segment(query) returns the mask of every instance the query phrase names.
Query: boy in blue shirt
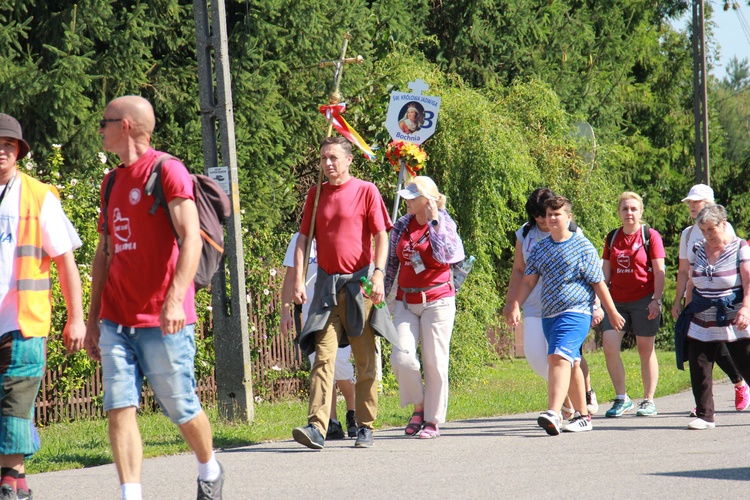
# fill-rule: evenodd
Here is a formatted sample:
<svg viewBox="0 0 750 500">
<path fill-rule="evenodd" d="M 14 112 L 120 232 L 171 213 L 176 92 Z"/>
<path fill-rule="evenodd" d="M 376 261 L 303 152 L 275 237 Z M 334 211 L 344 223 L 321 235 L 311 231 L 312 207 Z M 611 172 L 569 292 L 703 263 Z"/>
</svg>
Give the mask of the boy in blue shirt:
<svg viewBox="0 0 750 500">
<path fill-rule="evenodd" d="M 509 323 L 514 326 L 520 322 L 520 311 L 517 304 L 524 302 L 542 276 L 542 318 L 544 334 L 548 343 L 548 410 L 540 414 L 536 422 L 550 435 L 558 435 L 560 431 L 573 432 L 590 431 L 592 426 L 586 406 L 584 377 L 580 368 L 581 348 L 592 324 L 597 296 L 611 318 L 613 327 L 618 330 L 624 326 L 625 321 L 617 311 L 605 284 L 597 250 L 584 236 L 572 232 L 568 229 L 572 216 L 572 205 L 566 197 L 559 196 L 548 199 L 545 203 L 547 224 L 550 231 L 550 237 L 543 239 L 532 250 L 528 260 L 518 299 L 510 315 Z M 567 393 L 570 397 L 576 411 L 572 419 L 561 427 L 559 411 Z M 601 314 L 596 314 L 593 324 L 601 320 Z"/>
</svg>

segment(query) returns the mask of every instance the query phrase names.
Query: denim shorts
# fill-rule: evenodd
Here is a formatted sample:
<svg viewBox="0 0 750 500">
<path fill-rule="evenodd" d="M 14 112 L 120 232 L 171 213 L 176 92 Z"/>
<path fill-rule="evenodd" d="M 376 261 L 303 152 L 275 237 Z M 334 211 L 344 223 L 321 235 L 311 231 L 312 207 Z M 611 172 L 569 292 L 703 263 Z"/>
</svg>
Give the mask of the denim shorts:
<svg viewBox="0 0 750 500">
<path fill-rule="evenodd" d="M 542 319 L 543 331 L 548 344 L 548 355 L 555 354 L 567 359 L 572 365 L 581 359 L 581 348 L 589 332 L 591 323 L 591 316 L 586 314 L 575 312 L 565 312 L 555 316 Z"/>
<path fill-rule="evenodd" d="M 178 425 L 188 422 L 197 416 L 201 410 L 200 401 L 196 393 L 196 383 L 194 373 L 195 344 L 194 339 L 194 325 L 189 325 L 174 334 L 164 335 L 159 327 L 143 328 L 125 327 L 104 319 L 101 323 L 100 345 L 104 382 L 104 411 L 129 407 L 139 407 L 143 378 L 145 376 L 163 413 L 173 422 Z"/>
</svg>

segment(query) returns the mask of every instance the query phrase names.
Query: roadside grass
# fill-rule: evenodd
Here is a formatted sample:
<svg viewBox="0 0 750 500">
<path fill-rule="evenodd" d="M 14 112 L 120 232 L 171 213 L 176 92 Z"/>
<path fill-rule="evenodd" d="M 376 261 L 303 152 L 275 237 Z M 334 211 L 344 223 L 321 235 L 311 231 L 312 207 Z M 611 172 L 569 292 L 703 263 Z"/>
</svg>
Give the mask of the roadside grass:
<svg viewBox="0 0 750 500">
<path fill-rule="evenodd" d="M 492 366 L 484 367 L 474 379 L 451 385 L 448 419 L 454 420 L 540 411 L 546 409 L 547 393 L 546 382 L 535 374 L 524 359 L 503 359 Z M 39 429 L 42 442 L 41 450 L 26 463 L 27 473 L 36 473 L 85 467 L 112 463 L 112 455 L 108 440 L 106 419 L 94 420 L 81 420 L 47 426 Z M 248 424 L 238 424 L 221 420 L 215 407 L 205 409 L 212 424 L 215 448 L 228 448 L 270 441 L 291 439 L 292 428 L 306 423 L 307 401 L 285 400 L 255 404 L 255 420 Z M 144 444 L 144 458 L 188 452 L 177 428 L 164 416 L 154 413 L 139 415 L 138 421 Z M 690 386 L 689 373 L 676 370 L 673 352 L 657 351 L 660 369 L 656 397 L 663 396 L 687 390 Z M 599 416 L 605 412 L 615 395 L 607 372 L 603 350 L 585 354 L 590 368 L 592 384 L 600 404 Z M 380 395 L 377 428 L 404 426 L 411 413 L 411 407 L 401 408 L 396 389 Z M 642 397 L 639 357 L 635 349 L 622 352 L 629 395 L 636 401 Z M 337 406 L 340 415 L 344 416 L 345 408 L 342 400 Z M 717 379 L 726 379 L 722 371 L 716 370 Z"/>
</svg>

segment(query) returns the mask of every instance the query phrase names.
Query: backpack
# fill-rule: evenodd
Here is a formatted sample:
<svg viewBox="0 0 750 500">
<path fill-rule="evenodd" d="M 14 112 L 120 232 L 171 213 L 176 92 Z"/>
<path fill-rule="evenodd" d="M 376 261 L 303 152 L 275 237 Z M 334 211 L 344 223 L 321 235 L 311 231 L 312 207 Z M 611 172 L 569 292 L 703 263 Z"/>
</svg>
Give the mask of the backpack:
<svg viewBox="0 0 750 500">
<path fill-rule="evenodd" d="M 646 253 L 648 264 L 648 271 L 652 273 L 652 267 L 650 255 L 650 233 L 648 224 L 641 224 L 641 231 L 642 235 L 643 247 Z M 606 237 L 607 246 L 612 250 L 612 245 L 618 232 L 621 228 L 616 228 L 608 233 Z"/>
<path fill-rule="evenodd" d="M 202 249 L 201 256 L 196 274 L 194 278 L 195 289 L 199 290 L 209 285 L 213 276 L 219 268 L 224 253 L 224 223 L 231 214 L 231 203 L 229 198 L 216 181 L 207 176 L 200 174 L 190 174 L 193 184 L 195 201 L 200 223 L 200 232 L 202 239 Z M 164 195 L 161 174 L 163 163 L 169 159 L 178 159 L 168 154 L 163 154 L 156 159 L 144 189 L 144 194 L 153 196 L 154 201 L 148 213 L 153 215 L 160 205 L 164 209 L 179 245 L 180 241 L 171 219 L 169 208 Z M 109 198 L 115 179 L 116 169 L 108 179 L 104 193 L 104 229 L 105 243 L 104 250 L 107 255 L 108 215 L 107 207 Z"/>
</svg>

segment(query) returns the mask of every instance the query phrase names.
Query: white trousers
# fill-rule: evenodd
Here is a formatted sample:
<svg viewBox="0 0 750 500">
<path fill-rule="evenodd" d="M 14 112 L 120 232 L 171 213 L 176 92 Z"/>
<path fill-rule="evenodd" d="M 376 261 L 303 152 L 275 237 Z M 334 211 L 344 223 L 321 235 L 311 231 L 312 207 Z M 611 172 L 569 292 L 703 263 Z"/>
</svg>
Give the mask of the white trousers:
<svg viewBox="0 0 750 500">
<path fill-rule="evenodd" d="M 448 378 L 449 354 L 449 346 L 455 319 L 455 297 L 448 297 L 423 304 L 408 304 L 406 308 L 401 300 L 396 302 L 394 314 L 394 323 L 402 346 L 408 348 L 408 354 L 394 349 L 391 355 L 391 361 L 399 386 L 401 407 L 411 404 L 424 405 L 424 420 L 433 423 L 444 423 L 446 417 L 448 402 L 449 383 Z M 421 341 L 422 362 L 424 374 L 424 384 L 422 377 L 420 361 L 417 355 L 417 345 Z"/>
<path fill-rule="evenodd" d="M 548 344 L 544 335 L 541 317 L 528 317 L 524 316 L 523 320 L 524 338 L 524 354 L 528 362 L 534 371 L 546 381 L 548 378 Z"/>
</svg>

